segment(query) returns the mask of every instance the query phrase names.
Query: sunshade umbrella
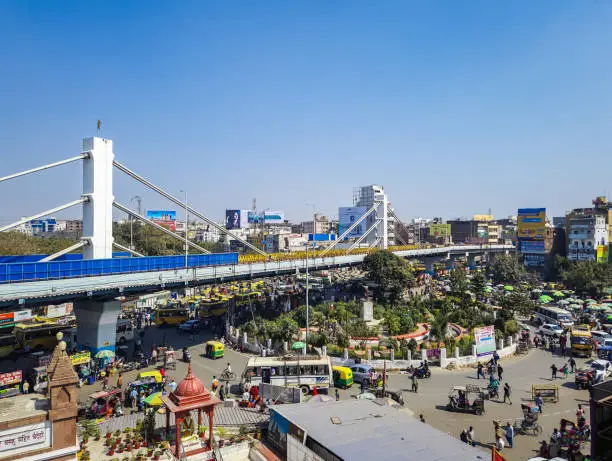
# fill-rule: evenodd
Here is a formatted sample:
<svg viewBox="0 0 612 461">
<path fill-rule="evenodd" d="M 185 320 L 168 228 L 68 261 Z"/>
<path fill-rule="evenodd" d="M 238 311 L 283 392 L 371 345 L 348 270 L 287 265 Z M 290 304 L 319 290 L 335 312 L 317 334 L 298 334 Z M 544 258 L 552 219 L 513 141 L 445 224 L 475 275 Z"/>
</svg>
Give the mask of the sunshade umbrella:
<svg viewBox="0 0 612 461">
<path fill-rule="evenodd" d="M 559 305 L 567 305 L 571 303 L 567 300 L 560 300 L 556 303 Z"/>
<path fill-rule="evenodd" d="M 100 350 L 94 357 L 100 359 L 103 358 L 111 359 L 115 357 L 115 353 L 113 351 L 107 350 Z"/>
<path fill-rule="evenodd" d="M 298 341 L 294 343 L 293 343 L 291 347 L 293 351 L 294 350 L 299 350 L 303 349 L 306 345 L 304 342 Z"/>
<path fill-rule="evenodd" d="M 504 285 L 504 290 L 509 291 L 513 291 L 514 289 L 514 287 L 510 285 L 506 285 L 505 287 Z"/>
<path fill-rule="evenodd" d="M 560 297 L 559 298 L 566 296 L 560 291 L 555 291 L 552 295 L 552 296 L 556 297 Z"/>
<path fill-rule="evenodd" d="M 592 299 L 587 299 L 584 301 L 588 304 L 592 303 L 596 303 L 596 300 Z"/>
<path fill-rule="evenodd" d="M 550 296 L 546 295 L 543 295 L 539 297 L 539 301 L 542 303 L 547 303 L 553 300 L 552 299 Z"/>
<path fill-rule="evenodd" d="M 144 403 L 150 406 L 159 406 L 163 405 L 163 403 L 161 399 L 162 393 L 160 392 L 156 392 L 148 396 L 144 399 Z"/>
<path fill-rule="evenodd" d="M 490 286 L 486 286 L 484 289 L 485 292 L 487 293 L 491 293 L 493 290 Z"/>
<path fill-rule="evenodd" d="M 569 307 L 573 309 L 580 309 L 582 306 L 579 304 L 570 304 Z"/>
</svg>

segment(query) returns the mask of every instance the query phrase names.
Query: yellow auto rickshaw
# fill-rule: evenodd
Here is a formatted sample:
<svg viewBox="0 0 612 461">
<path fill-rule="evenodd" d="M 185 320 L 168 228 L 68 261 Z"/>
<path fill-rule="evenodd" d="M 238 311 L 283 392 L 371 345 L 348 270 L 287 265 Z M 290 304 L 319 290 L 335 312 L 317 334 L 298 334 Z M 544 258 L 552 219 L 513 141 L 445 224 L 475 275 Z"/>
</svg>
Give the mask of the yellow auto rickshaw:
<svg viewBox="0 0 612 461">
<path fill-rule="evenodd" d="M 213 341 L 207 341 L 205 349 L 205 353 L 206 357 L 213 359 L 220 358 L 224 356 L 224 346 L 221 342 Z"/>
<path fill-rule="evenodd" d="M 157 370 L 152 370 L 154 371 L 146 371 L 140 372 L 138 376 L 138 380 L 142 380 L 146 378 L 153 377 L 155 378 L 156 383 L 160 383 L 163 381 L 161 373 Z"/>
<path fill-rule="evenodd" d="M 334 386 L 337 387 L 347 389 L 353 385 L 353 374 L 351 369 L 347 367 L 339 366 L 332 366 Z"/>
</svg>

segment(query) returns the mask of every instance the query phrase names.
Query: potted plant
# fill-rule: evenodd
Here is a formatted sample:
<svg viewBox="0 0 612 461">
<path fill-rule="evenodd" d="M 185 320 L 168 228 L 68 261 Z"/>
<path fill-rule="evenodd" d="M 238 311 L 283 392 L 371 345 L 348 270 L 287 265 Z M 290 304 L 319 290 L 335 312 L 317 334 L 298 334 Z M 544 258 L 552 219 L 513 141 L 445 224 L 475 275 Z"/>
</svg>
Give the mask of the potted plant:
<svg viewBox="0 0 612 461">
<path fill-rule="evenodd" d="M 162 453 L 159 451 L 155 451 L 153 457 L 154 460 L 157 461 L 160 459 Z"/>
<path fill-rule="evenodd" d="M 115 452 L 112 448 L 110 450 L 109 448 L 108 455 L 109 456 L 113 456 Z"/>
<path fill-rule="evenodd" d="M 198 433 L 201 439 L 204 439 L 206 435 L 207 428 L 208 427 L 202 425 L 198 426 Z"/>
<path fill-rule="evenodd" d="M 107 431 L 105 435 L 106 440 L 107 439 L 111 438 L 112 434 L 112 432 L 108 431 Z"/>
</svg>

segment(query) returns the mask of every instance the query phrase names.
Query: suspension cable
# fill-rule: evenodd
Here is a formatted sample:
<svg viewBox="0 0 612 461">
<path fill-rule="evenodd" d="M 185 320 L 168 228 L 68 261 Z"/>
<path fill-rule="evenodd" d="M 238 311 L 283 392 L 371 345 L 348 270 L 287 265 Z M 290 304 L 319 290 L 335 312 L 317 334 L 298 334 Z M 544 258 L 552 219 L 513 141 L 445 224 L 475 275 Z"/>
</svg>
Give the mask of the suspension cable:
<svg viewBox="0 0 612 461">
<path fill-rule="evenodd" d="M 81 160 L 88 157 L 90 153 L 82 153 L 80 155 L 42 166 L 16 173 L 0 178 L 0 182 L 12 179 L 18 178 L 18 177 L 33 173 L 58 166 L 76 161 Z"/>
</svg>

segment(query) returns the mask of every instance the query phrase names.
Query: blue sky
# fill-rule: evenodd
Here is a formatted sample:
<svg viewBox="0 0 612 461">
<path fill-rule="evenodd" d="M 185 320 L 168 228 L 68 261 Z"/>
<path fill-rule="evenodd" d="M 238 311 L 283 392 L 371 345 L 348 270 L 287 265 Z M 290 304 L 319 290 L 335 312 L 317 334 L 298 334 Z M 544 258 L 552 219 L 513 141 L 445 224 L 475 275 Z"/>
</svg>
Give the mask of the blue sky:
<svg viewBox="0 0 612 461">
<path fill-rule="evenodd" d="M 193 206 L 215 219 L 223 218 L 224 208 L 249 208 L 254 196 L 260 209 L 284 210 L 291 220 L 307 219 L 313 202 L 319 211 L 334 217 L 338 206 L 351 205 L 353 186 L 375 183 L 384 185 L 400 217 L 429 216 L 458 217 L 491 210 L 499 217 L 514 213 L 518 207 L 547 207 L 552 215 L 589 203 L 594 196 L 610 192 L 612 82 L 612 2 L 552 1 L 390 1 L 363 1 L 307 2 L 268 1 L 94 2 L 44 2 L 6 1 L 0 3 L 0 142 L 0 176 L 77 154 L 83 137 L 94 135 L 97 118 L 103 121 L 103 135 L 114 140 L 116 159 L 173 193 L 186 188 Z M 74 164 L 1 185 L 1 223 L 72 200 L 82 192 L 80 165 Z M 169 209 L 169 204 L 116 171 L 115 196 L 123 204 L 139 193 L 145 208 Z M 67 215 L 81 216 L 77 208 Z"/>
</svg>

